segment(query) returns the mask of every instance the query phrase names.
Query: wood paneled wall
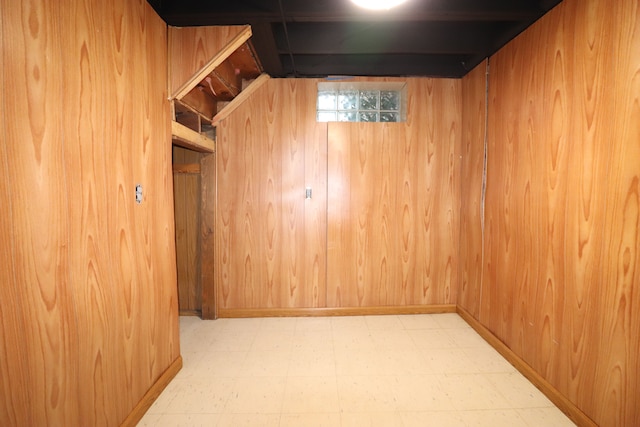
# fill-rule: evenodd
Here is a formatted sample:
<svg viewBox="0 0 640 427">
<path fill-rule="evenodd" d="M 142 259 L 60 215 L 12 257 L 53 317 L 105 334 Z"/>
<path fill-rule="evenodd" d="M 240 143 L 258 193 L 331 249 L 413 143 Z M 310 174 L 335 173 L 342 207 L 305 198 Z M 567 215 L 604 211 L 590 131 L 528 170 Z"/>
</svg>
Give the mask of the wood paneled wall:
<svg viewBox="0 0 640 427">
<path fill-rule="evenodd" d="M 219 306 L 223 309 L 379 306 L 454 303 L 456 298 L 458 222 L 461 82 L 454 80 L 408 79 L 408 122 L 401 124 L 363 124 L 317 123 L 315 119 L 317 80 L 275 80 L 269 82 L 218 127 L 217 178 L 218 186 L 216 267 Z M 304 200 L 305 187 L 313 187 L 313 199 Z"/>
<path fill-rule="evenodd" d="M 0 205 L 3 215 L 0 227 L 0 272 L 0 425 L 119 425 L 171 363 L 179 357 L 169 115 L 166 66 L 166 26 L 145 1 L 112 1 L 72 0 L 57 2 L 0 0 L 1 73 L 0 78 Z M 136 205 L 134 187 L 139 183 L 144 186 L 144 202 Z"/>
<path fill-rule="evenodd" d="M 198 165 L 198 171 L 193 173 L 174 172 L 173 176 L 174 188 L 174 199 L 177 273 L 179 309 L 181 313 L 189 313 L 202 312 L 202 292 L 200 268 L 200 212 L 201 200 L 200 167 L 201 153 L 175 146 L 173 150 L 173 165 Z"/>
<path fill-rule="evenodd" d="M 458 296 L 457 303 L 471 313 L 474 317 L 478 317 L 480 292 L 482 281 L 482 253 L 483 237 L 482 233 L 484 209 L 483 198 L 484 190 L 483 173 L 485 165 L 486 101 L 487 61 L 484 61 L 462 79 L 462 92 L 463 96 L 462 115 L 462 133 L 460 195 L 460 242 Z"/>
<path fill-rule="evenodd" d="M 484 244 L 480 249 L 477 238 L 462 239 L 461 277 L 470 281 L 461 288 L 458 302 L 600 426 L 632 426 L 640 425 L 640 262 L 640 9 L 636 0 L 567 0 L 490 59 L 488 137 Z M 465 135 L 473 135 L 475 147 L 482 146 L 480 120 L 464 120 Z M 476 87 L 465 93 L 465 101 L 480 98 L 481 84 L 473 84 L 479 69 L 465 79 L 465 87 Z M 475 259 L 481 249 L 484 258 L 482 277 L 478 278 Z M 464 194 L 463 205 L 473 206 L 479 194 Z M 463 223 L 476 221 L 469 209 L 462 210 Z M 465 164 L 476 164 L 473 154 Z M 473 167 L 474 180 L 478 179 L 478 169 Z"/>
<path fill-rule="evenodd" d="M 326 295 L 326 143 L 327 125 L 315 121 L 316 91 L 315 80 L 274 79 L 266 83 L 229 117 L 221 122 L 218 128 L 216 167 L 218 189 L 216 217 L 216 269 L 218 308 L 257 308 L 324 307 Z M 313 198 L 305 201 L 305 187 L 313 187 Z"/>
<path fill-rule="evenodd" d="M 328 237 L 327 302 L 329 307 L 391 306 L 442 304 L 455 303 L 457 283 L 459 173 L 461 87 L 460 80 L 407 78 L 408 118 L 406 123 L 330 123 L 328 141 Z"/>
</svg>

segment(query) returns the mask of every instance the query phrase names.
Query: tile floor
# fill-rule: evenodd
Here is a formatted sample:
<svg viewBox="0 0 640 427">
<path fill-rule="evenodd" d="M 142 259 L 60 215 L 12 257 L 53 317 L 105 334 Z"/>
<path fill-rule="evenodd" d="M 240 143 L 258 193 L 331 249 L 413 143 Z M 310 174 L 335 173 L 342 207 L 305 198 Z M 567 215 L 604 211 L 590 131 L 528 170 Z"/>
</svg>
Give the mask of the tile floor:
<svg viewBox="0 0 640 427">
<path fill-rule="evenodd" d="M 456 314 L 296 318 L 221 319 L 214 321 L 203 321 L 195 317 L 180 317 L 181 344 L 184 366 L 140 422 L 141 426 L 418 426 L 562 427 L 574 425 L 570 420 L 490 346 Z"/>
</svg>

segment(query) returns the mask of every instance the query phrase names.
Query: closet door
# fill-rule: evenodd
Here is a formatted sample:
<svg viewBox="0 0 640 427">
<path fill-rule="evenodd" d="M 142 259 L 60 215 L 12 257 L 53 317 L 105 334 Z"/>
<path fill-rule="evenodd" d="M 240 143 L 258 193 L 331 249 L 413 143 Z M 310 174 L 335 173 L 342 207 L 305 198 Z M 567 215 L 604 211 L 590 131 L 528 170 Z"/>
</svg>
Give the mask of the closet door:
<svg viewBox="0 0 640 427">
<path fill-rule="evenodd" d="M 408 119 L 402 123 L 330 123 L 328 129 L 328 154 L 327 307 L 365 307 L 451 304 L 455 301 L 459 226 L 457 216 L 460 186 L 458 167 L 460 135 L 457 131 L 460 119 L 459 82 L 445 79 L 408 79 Z"/>
<path fill-rule="evenodd" d="M 225 310 L 244 309 L 325 307 L 326 300 L 326 123 L 315 123 L 316 86 L 304 80 L 284 79 L 273 79 L 262 87 L 229 117 L 219 124 L 217 143 L 217 181 L 218 189 L 216 221 L 216 271 L 219 315 L 225 316 Z M 306 198 L 306 187 L 311 188 L 311 198 Z"/>
<path fill-rule="evenodd" d="M 402 155 L 406 147 L 398 141 L 404 141 L 404 125 L 400 123 L 389 124 L 377 123 L 330 123 L 328 134 L 329 171 L 328 184 L 328 306 L 333 307 L 383 306 L 405 303 L 412 300 L 416 256 L 415 209 L 412 203 L 416 198 L 417 171 L 405 162 Z"/>
</svg>

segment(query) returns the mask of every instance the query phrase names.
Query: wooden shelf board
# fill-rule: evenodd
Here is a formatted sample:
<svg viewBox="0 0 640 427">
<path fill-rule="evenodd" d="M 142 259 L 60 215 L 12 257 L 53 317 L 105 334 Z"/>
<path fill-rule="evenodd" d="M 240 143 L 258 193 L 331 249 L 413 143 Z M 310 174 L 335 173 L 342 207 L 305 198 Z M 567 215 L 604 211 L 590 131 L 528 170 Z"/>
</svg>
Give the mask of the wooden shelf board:
<svg viewBox="0 0 640 427">
<path fill-rule="evenodd" d="M 205 153 L 211 153 L 215 152 L 215 141 L 173 120 L 171 124 L 172 128 L 172 139 L 174 144 L 186 148 Z"/>
<path fill-rule="evenodd" d="M 199 174 L 201 170 L 200 164 L 198 163 L 174 163 L 173 166 L 173 173 L 190 174 Z"/>
</svg>

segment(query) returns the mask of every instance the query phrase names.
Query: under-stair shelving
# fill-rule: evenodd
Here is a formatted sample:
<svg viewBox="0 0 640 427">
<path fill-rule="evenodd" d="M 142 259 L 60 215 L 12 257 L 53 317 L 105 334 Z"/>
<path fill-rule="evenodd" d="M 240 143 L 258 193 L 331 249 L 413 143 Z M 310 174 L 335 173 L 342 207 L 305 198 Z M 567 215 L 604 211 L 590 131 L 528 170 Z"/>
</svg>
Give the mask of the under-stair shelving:
<svg viewBox="0 0 640 427">
<path fill-rule="evenodd" d="M 252 34 L 250 26 L 234 26 L 230 27 L 193 27 L 187 28 L 169 27 L 170 57 L 170 88 L 173 118 L 172 131 L 174 144 L 197 151 L 208 153 L 215 152 L 215 126 L 228 115 L 252 93 L 269 79 L 268 75 L 263 73 L 263 69 L 250 40 Z"/>
</svg>

